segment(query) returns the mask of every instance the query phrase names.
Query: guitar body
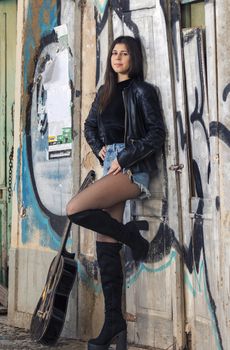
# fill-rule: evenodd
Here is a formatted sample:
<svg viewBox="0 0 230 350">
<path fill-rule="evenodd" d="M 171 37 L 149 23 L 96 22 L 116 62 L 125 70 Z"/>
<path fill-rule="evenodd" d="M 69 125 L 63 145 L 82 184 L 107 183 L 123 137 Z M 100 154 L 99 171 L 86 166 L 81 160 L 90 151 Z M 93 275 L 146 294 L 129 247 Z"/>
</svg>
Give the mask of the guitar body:
<svg viewBox="0 0 230 350">
<path fill-rule="evenodd" d="M 65 249 L 71 227 L 71 222 L 69 221 L 67 229 L 64 235 L 63 234 L 62 244 L 58 253 L 51 263 L 48 274 L 45 286 L 43 290 L 32 317 L 30 328 L 31 336 L 33 340 L 44 345 L 54 345 L 57 341 L 60 335 L 64 325 L 67 310 L 69 294 L 71 292 L 77 271 L 77 263 L 74 259 L 75 255 L 74 253 L 70 253 Z M 79 190 L 79 192 L 85 188 L 95 180 L 95 173 L 92 169 L 87 175 L 82 185 Z"/>
<path fill-rule="evenodd" d="M 65 256 L 61 256 L 55 276 L 53 274 L 53 267 L 56 257 L 52 261 L 48 274 L 46 283 L 33 315 L 30 328 L 31 335 L 32 339 L 44 345 L 52 345 L 56 343 L 60 335 L 63 328 L 66 315 L 69 295 L 73 286 L 77 271 L 77 264 L 73 257 L 76 255 L 65 252 Z M 72 257 L 67 257 L 67 255 Z"/>
</svg>

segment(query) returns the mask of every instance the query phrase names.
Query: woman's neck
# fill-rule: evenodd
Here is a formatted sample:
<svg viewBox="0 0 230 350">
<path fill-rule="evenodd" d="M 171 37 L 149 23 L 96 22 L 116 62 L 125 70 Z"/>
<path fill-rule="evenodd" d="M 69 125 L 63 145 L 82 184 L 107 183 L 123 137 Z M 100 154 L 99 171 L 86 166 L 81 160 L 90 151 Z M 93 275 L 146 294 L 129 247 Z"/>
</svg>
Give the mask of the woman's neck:
<svg viewBox="0 0 230 350">
<path fill-rule="evenodd" d="M 118 74 L 118 80 L 116 81 L 121 82 L 127 80 L 129 80 L 130 79 L 128 75 L 126 75 Z"/>
</svg>

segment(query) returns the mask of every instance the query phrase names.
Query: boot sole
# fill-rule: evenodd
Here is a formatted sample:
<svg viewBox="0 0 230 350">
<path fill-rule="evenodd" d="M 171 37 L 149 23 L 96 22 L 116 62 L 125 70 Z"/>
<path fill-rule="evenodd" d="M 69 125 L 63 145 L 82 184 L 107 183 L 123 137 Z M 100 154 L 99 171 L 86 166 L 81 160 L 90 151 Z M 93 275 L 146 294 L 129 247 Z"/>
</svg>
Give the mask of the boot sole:
<svg viewBox="0 0 230 350">
<path fill-rule="evenodd" d="M 116 350 L 127 350 L 127 331 L 125 330 L 123 331 L 122 331 L 113 337 L 110 341 L 110 342 L 105 345 L 101 345 L 97 344 L 88 343 L 88 350 L 109 350 L 110 345 L 115 342 L 116 344 Z"/>
</svg>

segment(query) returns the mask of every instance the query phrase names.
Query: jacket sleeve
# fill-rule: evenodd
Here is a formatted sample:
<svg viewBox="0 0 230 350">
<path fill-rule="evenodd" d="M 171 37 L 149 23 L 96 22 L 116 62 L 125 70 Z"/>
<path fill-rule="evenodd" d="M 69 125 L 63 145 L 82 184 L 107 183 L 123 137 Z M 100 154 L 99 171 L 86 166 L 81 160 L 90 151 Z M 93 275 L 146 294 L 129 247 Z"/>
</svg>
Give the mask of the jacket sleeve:
<svg viewBox="0 0 230 350">
<path fill-rule="evenodd" d="M 133 140 L 129 142 L 125 149 L 120 152 L 117 157 L 118 162 L 122 168 L 127 168 L 131 166 L 161 149 L 165 139 L 165 129 L 164 125 L 160 106 L 157 94 L 155 88 L 149 84 L 144 87 L 146 88 L 140 90 L 138 101 L 138 107 L 142 114 L 145 126 L 146 134 L 142 138 Z"/>
<path fill-rule="evenodd" d="M 101 87 L 95 97 L 88 115 L 84 124 L 84 134 L 87 142 L 91 148 L 93 152 L 99 160 L 101 164 L 103 164 L 103 160 L 99 157 L 99 153 L 101 149 L 104 145 L 102 141 L 100 140 L 98 126 L 98 110 L 99 96 L 101 89 Z"/>
</svg>

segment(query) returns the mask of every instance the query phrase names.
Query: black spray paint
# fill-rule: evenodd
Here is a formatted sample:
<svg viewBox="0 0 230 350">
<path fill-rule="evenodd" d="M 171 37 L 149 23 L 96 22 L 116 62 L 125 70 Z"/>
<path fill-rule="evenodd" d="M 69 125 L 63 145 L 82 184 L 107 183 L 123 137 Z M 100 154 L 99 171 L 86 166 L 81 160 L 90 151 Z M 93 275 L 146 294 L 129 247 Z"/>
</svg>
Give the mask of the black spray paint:
<svg viewBox="0 0 230 350">
<path fill-rule="evenodd" d="M 57 42 L 57 37 L 55 31 L 53 31 L 49 34 L 48 34 L 41 38 L 39 47 L 37 47 L 35 53 L 33 57 L 33 61 L 35 62 L 34 72 L 31 79 L 31 82 L 28 86 L 27 93 L 28 91 L 29 100 L 26 107 L 26 123 L 25 127 L 27 150 L 27 155 L 29 170 L 30 170 L 31 180 L 35 196 L 39 206 L 44 213 L 49 219 L 49 223 L 52 228 L 58 235 L 62 236 L 66 225 L 67 217 L 54 214 L 47 209 L 43 204 L 41 200 L 37 189 L 36 184 L 34 173 L 32 157 L 32 151 L 31 128 L 31 113 L 33 92 L 34 76 L 35 76 L 36 64 L 44 48 L 48 45 L 52 43 Z M 61 11 L 61 1 L 57 1 L 57 9 L 58 7 L 57 16 L 57 25 L 60 25 Z M 49 59 L 49 54 L 44 59 L 39 68 L 39 72 L 42 73 L 45 68 L 45 65 Z M 43 134 L 48 140 L 48 125 L 44 127 Z"/>
<path fill-rule="evenodd" d="M 223 95 L 222 98 L 223 96 L 223 101 L 226 102 L 228 95 L 230 92 L 230 83 L 228 84 L 227 84 L 223 91 Z"/>
<path fill-rule="evenodd" d="M 186 133 L 184 132 L 183 125 L 182 116 L 180 111 L 177 111 L 176 114 L 176 118 L 179 125 L 180 138 L 181 146 L 181 147 L 183 151 L 186 143 Z"/>
<path fill-rule="evenodd" d="M 219 138 L 222 141 L 229 147 L 230 147 L 230 131 L 226 126 L 219 122 L 215 121 L 214 121 L 209 124 L 210 131 L 210 136 L 214 136 Z"/>
</svg>

